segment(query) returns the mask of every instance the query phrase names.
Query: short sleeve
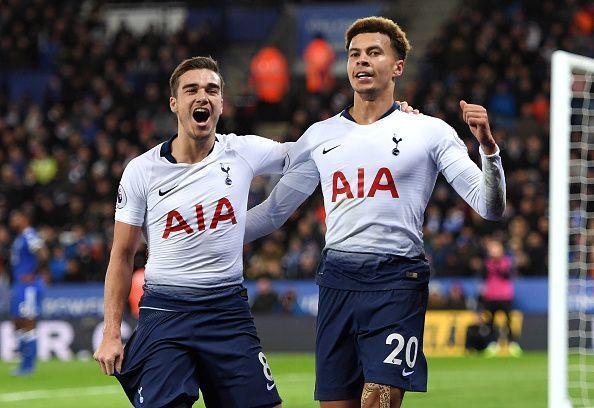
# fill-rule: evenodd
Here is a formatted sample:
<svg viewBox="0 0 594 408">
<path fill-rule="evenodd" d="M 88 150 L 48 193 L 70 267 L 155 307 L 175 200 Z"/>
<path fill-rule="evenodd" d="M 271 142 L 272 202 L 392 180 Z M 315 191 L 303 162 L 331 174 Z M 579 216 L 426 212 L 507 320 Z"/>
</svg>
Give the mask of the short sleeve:
<svg viewBox="0 0 594 408">
<path fill-rule="evenodd" d="M 140 158 L 132 160 L 124 170 L 118 189 L 116 200 L 115 220 L 128 224 L 136 226 L 142 226 L 144 222 L 147 206 L 147 184 L 146 170 L 143 175 Z"/>
<path fill-rule="evenodd" d="M 285 160 L 290 143 L 280 143 L 263 137 L 252 135 L 236 136 L 233 142 L 237 151 L 250 166 L 253 169 L 254 175 L 269 174 L 281 174 L 285 165 Z"/>
</svg>

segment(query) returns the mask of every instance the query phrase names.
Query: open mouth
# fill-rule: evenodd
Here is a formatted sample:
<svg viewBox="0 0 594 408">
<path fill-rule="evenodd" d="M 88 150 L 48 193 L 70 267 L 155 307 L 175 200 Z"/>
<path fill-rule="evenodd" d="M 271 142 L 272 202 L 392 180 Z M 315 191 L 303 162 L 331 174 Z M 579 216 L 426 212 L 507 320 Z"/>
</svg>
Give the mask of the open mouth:
<svg viewBox="0 0 594 408">
<path fill-rule="evenodd" d="M 202 108 L 197 108 L 193 111 L 192 116 L 196 122 L 201 123 L 207 121 L 210 116 L 210 111 L 209 113 L 208 109 Z"/>
<path fill-rule="evenodd" d="M 366 78 L 370 78 L 373 76 L 369 73 L 365 72 L 360 72 L 356 74 L 355 73 L 355 78 L 362 79 Z"/>
</svg>

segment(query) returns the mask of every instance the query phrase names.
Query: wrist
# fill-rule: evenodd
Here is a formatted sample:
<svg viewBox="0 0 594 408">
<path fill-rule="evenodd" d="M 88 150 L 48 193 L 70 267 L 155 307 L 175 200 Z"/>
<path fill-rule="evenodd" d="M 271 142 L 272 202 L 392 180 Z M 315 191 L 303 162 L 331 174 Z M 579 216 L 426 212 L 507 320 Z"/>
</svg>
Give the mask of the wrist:
<svg viewBox="0 0 594 408">
<path fill-rule="evenodd" d="M 485 143 L 480 145 L 480 147 L 482 151 L 485 155 L 490 156 L 496 154 L 499 150 L 497 144 L 494 142 L 490 143 Z"/>
<path fill-rule="evenodd" d="M 106 325 L 103 330 L 103 337 L 106 338 L 114 339 L 118 340 L 121 339 L 121 331 L 119 325 L 117 328 Z"/>
</svg>

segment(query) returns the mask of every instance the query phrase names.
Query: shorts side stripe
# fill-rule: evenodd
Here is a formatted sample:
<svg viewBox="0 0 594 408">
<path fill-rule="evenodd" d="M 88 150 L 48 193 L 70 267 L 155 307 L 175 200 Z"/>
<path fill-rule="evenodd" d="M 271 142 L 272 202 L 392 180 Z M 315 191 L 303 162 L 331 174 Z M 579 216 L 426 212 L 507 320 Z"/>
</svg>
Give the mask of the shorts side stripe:
<svg viewBox="0 0 594 408">
<path fill-rule="evenodd" d="M 171 312 L 177 312 L 177 311 L 169 309 L 158 308 L 145 306 L 142 306 L 138 309 L 146 309 L 162 311 Z"/>
</svg>

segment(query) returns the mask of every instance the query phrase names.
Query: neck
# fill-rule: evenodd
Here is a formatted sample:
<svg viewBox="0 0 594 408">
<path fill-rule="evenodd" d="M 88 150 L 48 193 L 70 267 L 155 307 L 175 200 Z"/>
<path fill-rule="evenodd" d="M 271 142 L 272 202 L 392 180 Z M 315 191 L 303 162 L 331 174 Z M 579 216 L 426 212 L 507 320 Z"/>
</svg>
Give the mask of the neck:
<svg viewBox="0 0 594 408">
<path fill-rule="evenodd" d="M 376 121 L 391 108 L 394 102 L 393 92 L 393 88 L 390 88 L 390 90 L 374 97 L 369 97 L 365 95 L 355 92 L 354 97 L 354 103 L 349 112 L 355 121 L 360 124 L 370 124 Z"/>
<path fill-rule="evenodd" d="M 215 141 L 215 133 L 207 137 L 196 139 L 186 135 L 178 134 L 178 137 L 174 139 L 171 146 L 172 154 L 178 163 L 197 163 L 203 160 L 208 155 L 212 148 Z"/>
</svg>

